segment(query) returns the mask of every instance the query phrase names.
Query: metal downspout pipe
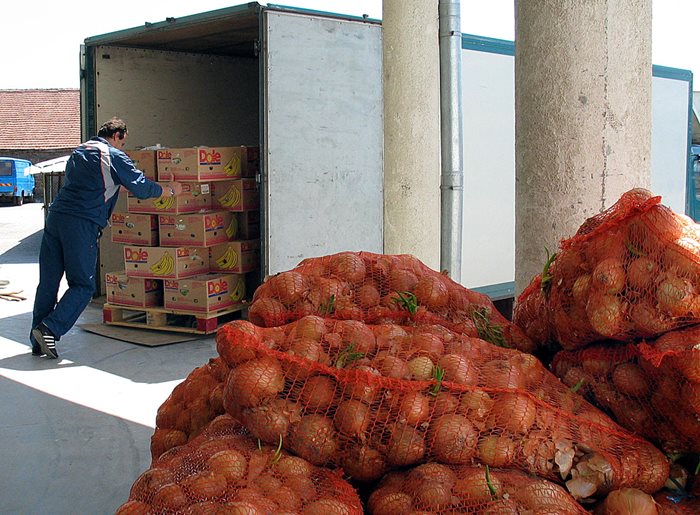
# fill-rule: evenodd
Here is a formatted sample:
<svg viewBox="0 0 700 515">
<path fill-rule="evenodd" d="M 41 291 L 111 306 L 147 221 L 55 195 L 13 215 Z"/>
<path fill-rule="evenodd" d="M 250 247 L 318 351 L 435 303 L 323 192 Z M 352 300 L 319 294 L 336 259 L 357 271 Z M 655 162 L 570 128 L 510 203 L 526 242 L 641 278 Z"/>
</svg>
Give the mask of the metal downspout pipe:
<svg viewBox="0 0 700 515">
<path fill-rule="evenodd" d="M 449 273 L 450 278 L 457 282 L 461 282 L 463 208 L 463 132 L 462 109 L 462 38 L 460 22 L 460 0 L 439 0 L 440 93 L 441 155 L 441 208 L 440 269 Z"/>
</svg>

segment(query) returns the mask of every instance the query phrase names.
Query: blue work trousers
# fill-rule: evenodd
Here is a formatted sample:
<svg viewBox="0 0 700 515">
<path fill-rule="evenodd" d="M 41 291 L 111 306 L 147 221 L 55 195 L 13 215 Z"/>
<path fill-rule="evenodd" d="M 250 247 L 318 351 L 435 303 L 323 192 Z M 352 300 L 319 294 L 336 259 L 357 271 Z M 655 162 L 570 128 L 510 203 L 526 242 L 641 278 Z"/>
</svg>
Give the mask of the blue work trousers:
<svg viewBox="0 0 700 515">
<path fill-rule="evenodd" d="M 39 255 L 40 279 L 37 289 L 33 313 L 32 329 L 43 322 L 58 339 L 70 330 L 92 298 L 96 287 L 95 276 L 98 251 L 98 241 L 102 231 L 99 225 L 89 220 L 61 213 L 49 212 L 46 222 Z M 68 287 L 61 299 L 57 299 L 60 283 L 65 272 Z"/>
</svg>

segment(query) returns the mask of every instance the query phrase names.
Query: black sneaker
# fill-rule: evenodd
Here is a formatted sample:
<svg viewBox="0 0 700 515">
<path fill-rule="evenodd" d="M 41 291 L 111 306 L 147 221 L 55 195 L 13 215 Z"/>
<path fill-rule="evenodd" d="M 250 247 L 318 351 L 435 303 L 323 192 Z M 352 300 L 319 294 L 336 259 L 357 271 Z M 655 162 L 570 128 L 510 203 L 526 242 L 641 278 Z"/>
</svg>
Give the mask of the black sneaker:
<svg viewBox="0 0 700 515">
<path fill-rule="evenodd" d="M 32 330 L 32 335 L 38 343 L 40 347 L 40 351 L 47 355 L 48 358 L 53 359 L 58 358 L 55 342 L 56 342 L 55 335 L 42 322 L 38 327 Z M 34 355 L 34 348 L 33 353 Z"/>
<path fill-rule="evenodd" d="M 42 351 L 40 346 L 36 340 L 31 332 L 30 333 L 30 341 L 32 345 L 32 355 L 35 356 L 43 356 L 44 352 Z"/>
</svg>

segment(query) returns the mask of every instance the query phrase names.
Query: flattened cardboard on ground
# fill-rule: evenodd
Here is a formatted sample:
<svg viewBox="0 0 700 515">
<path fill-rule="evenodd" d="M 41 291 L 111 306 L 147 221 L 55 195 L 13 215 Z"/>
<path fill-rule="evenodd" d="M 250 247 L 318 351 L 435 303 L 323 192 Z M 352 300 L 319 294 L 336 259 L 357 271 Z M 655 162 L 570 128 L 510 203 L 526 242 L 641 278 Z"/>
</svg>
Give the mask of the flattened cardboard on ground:
<svg viewBox="0 0 700 515">
<path fill-rule="evenodd" d="M 129 343 L 152 347 L 186 342 L 211 337 L 211 335 L 187 334 L 170 332 L 159 330 L 150 330 L 102 324 L 80 324 L 77 326 L 88 332 Z"/>
</svg>

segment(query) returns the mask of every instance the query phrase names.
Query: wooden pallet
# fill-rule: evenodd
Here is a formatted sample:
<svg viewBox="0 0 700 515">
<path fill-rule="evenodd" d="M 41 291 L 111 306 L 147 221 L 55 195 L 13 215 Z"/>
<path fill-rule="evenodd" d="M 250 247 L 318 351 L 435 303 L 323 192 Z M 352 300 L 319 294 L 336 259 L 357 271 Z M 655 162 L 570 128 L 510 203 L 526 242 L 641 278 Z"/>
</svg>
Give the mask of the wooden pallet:
<svg viewBox="0 0 700 515">
<path fill-rule="evenodd" d="M 212 312 L 197 313 L 180 310 L 173 310 L 160 307 L 140 307 L 124 306 L 105 303 L 103 307 L 103 322 L 106 324 L 137 328 L 188 333 L 193 334 L 212 334 L 222 325 L 234 319 L 241 317 L 242 311 L 248 307 L 248 303 L 240 303 L 228 308 Z"/>
</svg>

